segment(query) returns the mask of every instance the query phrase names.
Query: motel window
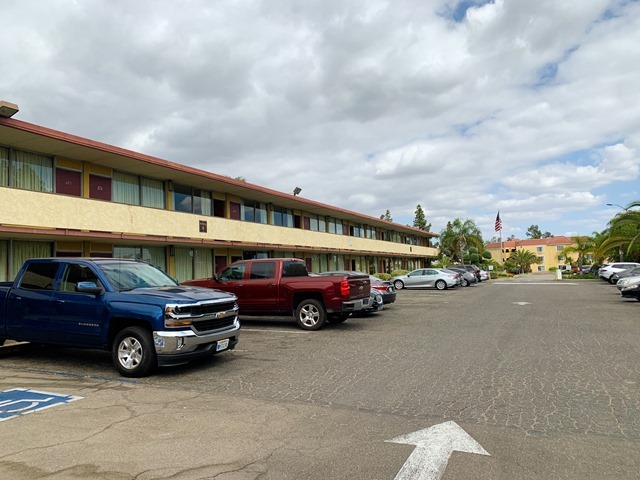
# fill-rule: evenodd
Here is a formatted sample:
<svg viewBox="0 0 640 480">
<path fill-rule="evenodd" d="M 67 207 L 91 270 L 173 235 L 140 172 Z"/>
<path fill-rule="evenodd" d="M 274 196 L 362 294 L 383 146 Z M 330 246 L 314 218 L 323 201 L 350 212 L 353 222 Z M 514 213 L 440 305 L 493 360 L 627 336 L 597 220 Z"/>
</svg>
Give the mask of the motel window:
<svg viewBox="0 0 640 480">
<path fill-rule="evenodd" d="M 544 256 L 539 256 L 538 258 L 537 256 L 538 262 L 539 263 L 544 263 Z"/>
<path fill-rule="evenodd" d="M 53 252 L 53 244 L 48 242 L 13 241 L 12 246 L 12 257 L 10 266 L 9 277 L 10 279 L 15 277 L 24 263 L 27 259 L 51 257 Z"/>
<path fill-rule="evenodd" d="M 2 147 L 0 147 L 0 186 L 8 186 L 9 182 L 9 149 Z"/>
<path fill-rule="evenodd" d="M 174 210 L 177 211 L 211 216 L 212 212 L 212 197 L 210 191 L 202 190 L 178 184 L 174 184 L 173 196 Z"/>
<path fill-rule="evenodd" d="M 213 275 L 214 261 L 213 251 L 209 249 L 199 248 L 192 249 L 190 248 L 175 248 L 175 277 L 180 282 L 197 278 L 211 277 Z"/>
<path fill-rule="evenodd" d="M 536 248 L 536 252 L 540 253 L 543 252 L 544 248 L 540 246 L 539 246 L 537 247 Z"/>
<path fill-rule="evenodd" d="M 131 205 L 140 205 L 140 191 L 139 178 L 138 176 L 120 172 L 113 172 L 112 195 L 112 199 L 114 202 L 123 203 Z"/>
<path fill-rule="evenodd" d="M 165 193 L 163 181 L 154 179 L 142 177 L 140 180 L 141 186 L 141 206 L 163 209 L 165 208 Z"/>
<path fill-rule="evenodd" d="M 120 172 L 114 172 L 113 177 L 113 201 L 132 205 L 141 205 L 147 207 L 165 209 L 165 194 L 163 181 Z"/>
<path fill-rule="evenodd" d="M 290 227 L 294 227 L 294 220 L 293 211 L 284 207 L 274 206 L 272 212 L 272 217 L 273 225 L 279 226 Z"/>
<path fill-rule="evenodd" d="M 267 218 L 267 213 L 266 204 L 262 202 L 257 202 L 249 200 L 243 200 L 241 207 L 241 216 L 242 220 L 249 222 L 260 223 L 266 224 L 268 219 Z"/>
<path fill-rule="evenodd" d="M 309 218 L 309 230 L 314 231 L 326 232 L 326 223 L 324 217 L 316 215 L 310 215 Z"/>
<path fill-rule="evenodd" d="M 113 258 L 119 258 L 140 260 L 155 266 L 166 272 L 166 260 L 165 247 L 157 246 L 122 246 L 114 245 L 113 250 Z"/>
<path fill-rule="evenodd" d="M 53 192 L 53 161 L 51 157 L 20 151 L 15 151 L 15 155 L 12 167 L 12 186 L 23 189 L 35 191 L 48 192 Z"/>
</svg>

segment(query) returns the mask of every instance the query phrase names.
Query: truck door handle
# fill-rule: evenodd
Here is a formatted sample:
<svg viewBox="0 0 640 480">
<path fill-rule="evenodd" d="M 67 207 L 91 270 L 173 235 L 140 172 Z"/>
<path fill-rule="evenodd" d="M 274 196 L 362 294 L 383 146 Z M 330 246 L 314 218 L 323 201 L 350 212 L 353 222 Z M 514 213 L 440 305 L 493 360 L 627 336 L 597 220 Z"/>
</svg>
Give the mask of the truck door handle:
<svg viewBox="0 0 640 480">
<path fill-rule="evenodd" d="M 268 284 L 266 285 L 268 286 L 276 286 L 276 283 L 270 283 Z"/>
<path fill-rule="evenodd" d="M 57 299 L 56 302 L 58 304 L 65 304 L 65 300 L 59 299 Z"/>
</svg>

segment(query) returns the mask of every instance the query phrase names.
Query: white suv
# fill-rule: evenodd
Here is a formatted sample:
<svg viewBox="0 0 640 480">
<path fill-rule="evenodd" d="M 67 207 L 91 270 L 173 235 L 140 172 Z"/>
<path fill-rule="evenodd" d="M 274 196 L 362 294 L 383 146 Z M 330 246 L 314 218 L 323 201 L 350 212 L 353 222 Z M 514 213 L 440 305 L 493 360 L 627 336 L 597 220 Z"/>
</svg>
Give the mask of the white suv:
<svg viewBox="0 0 640 480">
<path fill-rule="evenodd" d="M 606 280 L 611 284 L 611 276 L 615 273 L 628 269 L 635 267 L 640 266 L 640 263 L 630 262 L 618 262 L 616 263 L 604 264 L 599 270 L 598 274 L 601 279 Z"/>
</svg>

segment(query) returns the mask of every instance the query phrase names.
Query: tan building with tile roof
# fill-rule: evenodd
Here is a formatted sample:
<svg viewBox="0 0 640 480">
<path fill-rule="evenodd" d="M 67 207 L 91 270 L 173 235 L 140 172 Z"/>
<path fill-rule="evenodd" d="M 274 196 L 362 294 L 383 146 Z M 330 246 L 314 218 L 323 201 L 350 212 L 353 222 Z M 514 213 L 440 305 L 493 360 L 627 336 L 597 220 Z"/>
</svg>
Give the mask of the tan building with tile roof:
<svg viewBox="0 0 640 480">
<path fill-rule="evenodd" d="M 503 240 L 502 245 L 498 242 L 493 242 L 486 245 L 484 248 L 492 254 L 492 259 L 500 264 L 504 264 L 504 262 L 510 255 L 518 250 L 524 250 L 533 253 L 538 259 L 539 263 L 531 265 L 532 272 L 544 272 L 549 271 L 552 267 L 561 268 L 570 268 L 570 262 L 560 254 L 565 248 L 574 244 L 570 238 L 563 236 L 555 236 L 555 237 L 535 239 L 521 239 Z"/>
</svg>

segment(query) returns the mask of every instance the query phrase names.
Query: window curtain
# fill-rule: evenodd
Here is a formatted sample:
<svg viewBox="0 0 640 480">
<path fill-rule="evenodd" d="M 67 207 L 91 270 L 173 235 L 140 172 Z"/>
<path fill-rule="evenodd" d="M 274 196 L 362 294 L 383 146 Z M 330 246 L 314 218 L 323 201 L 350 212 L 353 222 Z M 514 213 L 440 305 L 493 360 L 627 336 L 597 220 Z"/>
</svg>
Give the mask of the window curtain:
<svg viewBox="0 0 640 480">
<path fill-rule="evenodd" d="M 53 175 L 52 158 L 32 153 L 20 151 L 16 151 L 13 172 L 13 186 L 23 189 L 45 192 L 53 192 Z"/>
<path fill-rule="evenodd" d="M 175 248 L 175 275 L 176 279 L 180 282 L 193 279 L 193 250 L 185 248 Z"/>
<path fill-rule="evenodd" d="M 138 249 L 136 247 L 124 246 L 113 246 L 113 258 L 134 259 L 138 258 L 137 253 Z"/>
<path fill-rule="evenodd" d="M 196 189 L 194 191 L 194 213 L 199 214 L 206 215 L 210 216 L 212 212 L 212 206 L 211 193 L 208 191 L 204 191 Z"/>
<path fill-rule="evenodd" d="M 0 186 L 8 186 L 9 177 L 8 173 L 9 157 L 9 150 L 6 148 L 0 147 Z"/>
<path fill-rule="evenodd" d="M 153 247 L 147 246 L 143 247 L 139 246 L 113 246 L 113 252 L 114 258 L 132 259 L 141 260 L 157 267 L 166 272 L 166 262 L 165 247 Z"/>
<path fill-rule="evenodd" d="M 194 270 L 195 278 L 208 278 L 213 276 L 213 251 L 210 249 L 199 248 L 195 250 L 195 266 Z"/>
<path fill-rule="evenodd" d="M 162 181 L 148 178 L 141 178 L 142 198 L 142 205 L 144 206 L 163 209 L 165 208 L 165 195 L 163 183 Z"/>
<path fill-rule="evenodd" d="M 145 247 L 141 249 L 142 251 L 142 259 L 146 262 L 159 268 L 166 272 L 166 257 L 165 252 L 166 252 L 164 247 Z"/>
<path fill-rule="evenodd" d="M 0 282 L 11 281 L 8 277 L 8 241 L 0 241 Z"/>
<path fill-rule="evenodd" d="M 112 199 L 114 202 L 123 203 L 131 205 L 140 205 L 140 192 L 139 177 L 135 175 L 114 171 L 112 179 Z"/>
<path fill-rule="evenodd" d="M 265 224 L 269 223 L 268 222 L 268 217 L 267 212 L 266 203 L 258 202 L 256 202 L 255 207 L 255 222 Z"/>
<path fill-rule="evenodd" d="M 12 245 L 13 251 L 11 265 L 11 269 L 9 273 L 11 279 L 13 279 L 27 259 L 34 258 L 52 257 L 52 244 L 47 242 L 22 242 L 14 241 Z"/>
</svg>

